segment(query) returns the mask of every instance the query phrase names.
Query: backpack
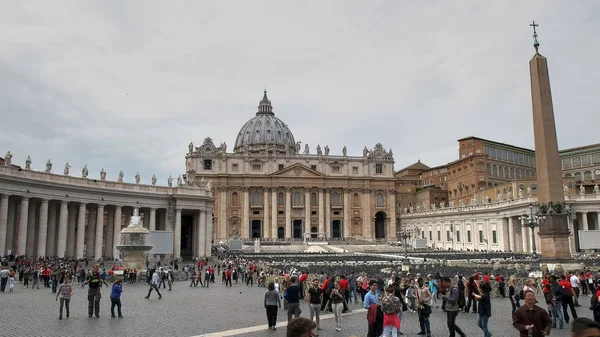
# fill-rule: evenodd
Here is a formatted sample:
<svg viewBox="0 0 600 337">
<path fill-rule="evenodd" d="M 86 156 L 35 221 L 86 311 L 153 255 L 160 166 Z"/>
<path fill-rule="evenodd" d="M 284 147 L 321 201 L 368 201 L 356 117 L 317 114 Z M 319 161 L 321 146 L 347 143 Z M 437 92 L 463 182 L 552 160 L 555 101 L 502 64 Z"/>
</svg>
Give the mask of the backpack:
<svg viewBox="0 0 600 337">
<path fill-rule="evenodd" d="M 457 303 L 460 310 L 464 309 L 466 301 L 465 295 L 464 292 L 464 288 L 461 292 L 461 289 L 457 288 L 456 288 L 458 291 L 458 298 Z"/>
<path fill-rule="evenodd" d="M 589 309 L 593 311 L 595 310 L 598 305 L 598 300 L 596 295 L 594 294 L 590 294 L 592 295 L 590 299 L 590 305 Z"/>
<path fill-rule="evenodd" d="M 559 301 L 563 301 L 564 300 L 570 296 L 568 292 L 567 291 L 566 287 L 559 284 L 558 290 L 557 293 L 557 298 Z M 521 298 L 523 298 L 522 296 Z"/>
<path fill-rule="evenodd" d="M 401 309 L 401 304 L 399 299 L 395 296 L 385 296 L 382 300 L 381 309 L 384 313 L 389 314 L 396 314 L 400 312 L 402 308 Z"/>
</svg>

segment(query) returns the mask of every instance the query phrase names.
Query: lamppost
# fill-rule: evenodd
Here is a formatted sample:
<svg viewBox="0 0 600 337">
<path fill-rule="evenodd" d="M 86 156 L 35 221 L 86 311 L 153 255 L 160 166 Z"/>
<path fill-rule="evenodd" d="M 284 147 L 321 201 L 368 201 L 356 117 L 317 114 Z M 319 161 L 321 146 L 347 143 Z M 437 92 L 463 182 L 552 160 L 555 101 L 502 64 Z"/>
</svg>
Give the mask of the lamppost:
<svg viewBox="0 0 600 337">
<path fill-rule="evenodd" d="M 531 228 L 532 236 L 532 259 L 537 259 L 536 247 L 535 228 L 540 226 L 541 222 L 546 218 L 544 215 L 534 214 L 533 210 L 534 206 L 530 203 L 528 207 L 529 209 L 529 215 L 526 213 L 519 217 L 520 222 L 521 220 L 522 227 L 527 227 Z"/>
<path fill-rule="evenodd" d="M 413 234 L 412 231 L 405 227 L 405 228 L 401 230 L 398 234 L 399 239 L 403 240 L 404 246 L 404 261 L 405 263 L 409 261 L 408 256 L 407 257 L 408 251 L 407 240 L 411 238 L 412 238 Z"/>
</svg>

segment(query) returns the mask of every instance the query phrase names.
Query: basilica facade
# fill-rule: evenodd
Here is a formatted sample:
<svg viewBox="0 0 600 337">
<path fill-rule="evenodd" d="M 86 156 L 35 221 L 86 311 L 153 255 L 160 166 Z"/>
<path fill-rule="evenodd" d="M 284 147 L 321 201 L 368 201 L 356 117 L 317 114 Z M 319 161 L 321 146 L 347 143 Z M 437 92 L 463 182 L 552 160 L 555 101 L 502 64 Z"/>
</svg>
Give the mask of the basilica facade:
<svg viewBox="0 0 600 337">
<path fill-rule="evenodd" d="M 256 239 L 266 240 L 345 239 L 385 240 L 396 237 L 396 197 L 393 154 L 379 143 L 370 149 L 365 147 L 361 156 L 349 156 L 345 147 L 340 151 L 330 150 L 328 146 L 318 146 L 313 152 L 308 146 L 296 141 L 289 127 L 276 116 L 265 91 L 255 116 L 244 124 L 238 134 L 233 150 L 228 153 L 226 144 L 215 145 L 211 138 L 206 138 L 200 146 L 190 144 L 186 158 L 186 184 L 191 180 L 210 181 L 215 199 L 213 213 L 215 241 L 228 240 L 236 235 L 245 240 Z"/>
</svg>

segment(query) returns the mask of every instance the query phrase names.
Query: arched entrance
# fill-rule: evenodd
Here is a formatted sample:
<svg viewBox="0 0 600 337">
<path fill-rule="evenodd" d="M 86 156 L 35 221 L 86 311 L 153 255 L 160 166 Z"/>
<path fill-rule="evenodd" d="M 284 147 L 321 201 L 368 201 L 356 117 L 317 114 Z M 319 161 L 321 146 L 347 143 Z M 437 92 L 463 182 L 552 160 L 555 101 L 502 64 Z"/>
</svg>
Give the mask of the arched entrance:
<svg viewBox="0 0 600 337">
<path fill-rule="evenodd" d="M 293 238 L 296 239 L 302 239 L 303 232 L 302 229 L 302 220 L 293 220 L 292 225 L 292 230 Z"/>
<path fill-rule="evenodd" d="M 280 239 L 285 239 L 285 231 L 284 227 L 278 227 L 277 232 L 277 238 Z"/>
<path fill-rule="evenodd" d="M 261 220 L 251 220 L 251 238 L 254 239 L 259 238 L 259 240 L 262 236 L 262 231 Z"/>
<path fill-rule="evenodd" d="M 386 214 L 382 211 L 380 211 L 376 213 L 375 218 L 375 238 L 378 239 L 385 239 L 386 237 L 386 231 L 385 224 Z"/>
</svg>

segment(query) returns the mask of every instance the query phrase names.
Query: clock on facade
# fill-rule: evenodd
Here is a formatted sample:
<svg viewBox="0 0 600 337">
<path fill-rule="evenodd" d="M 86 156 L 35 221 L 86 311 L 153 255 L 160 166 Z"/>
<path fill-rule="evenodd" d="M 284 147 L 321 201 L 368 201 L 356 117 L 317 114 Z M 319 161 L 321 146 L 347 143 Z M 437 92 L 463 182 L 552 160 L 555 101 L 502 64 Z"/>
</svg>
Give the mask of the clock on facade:
<svg viewBox="0 0 600 337">
<path fill-rule="evenodd" d="M 597 177 L 600 176 L 600 169 L 596 169 L 595 172 L 595 174 Z"/>
</svg>

